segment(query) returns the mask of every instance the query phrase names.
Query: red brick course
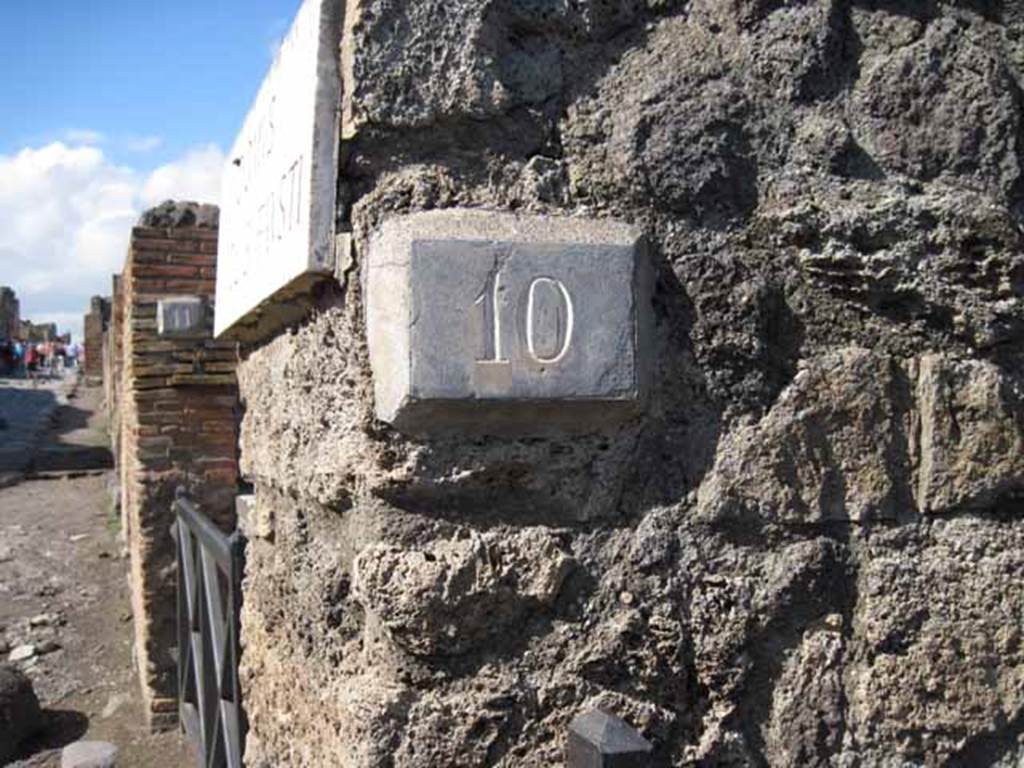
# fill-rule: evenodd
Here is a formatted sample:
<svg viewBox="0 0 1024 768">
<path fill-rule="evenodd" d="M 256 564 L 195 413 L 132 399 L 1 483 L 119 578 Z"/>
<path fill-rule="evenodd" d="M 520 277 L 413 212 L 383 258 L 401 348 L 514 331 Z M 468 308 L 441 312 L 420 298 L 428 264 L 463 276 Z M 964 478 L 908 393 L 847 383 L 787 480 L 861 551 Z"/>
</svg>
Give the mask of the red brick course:
<svg viewBox="0 0 1024 768">
<path fill-rule="evenodd" d="M 175 677 L 175 622 L 176 588 L 174 543 L 169 534 L 173 520 L 171 505 L 177 488 L 183 487 L 199 508 L 226 531 L 234 530 L 234 500 L 238 484 L 237 427 L 240 416 L 234 370 L 237 353 L 235 344 L 213 341 L 212 328 L 186 337 L 158 337 L 156 316 L 159 299 L 183 295 L 200 296 L 212 306 L 215 292 L 216 230 L 186 227 L 169 229 L 136 227 L 113 307 L 117 340 L 108 342 L 119 358 L 107 367 L 119 380 L 108 388 L 116 393 L 113 411 L 118 414 L 117 437 L 124 522 L 130 555 L 137 656 L 141 681 L 151 724 L 155 729 L 173 725 L 175 709 L 166 705 L 177 696 Z"/>
</svg>

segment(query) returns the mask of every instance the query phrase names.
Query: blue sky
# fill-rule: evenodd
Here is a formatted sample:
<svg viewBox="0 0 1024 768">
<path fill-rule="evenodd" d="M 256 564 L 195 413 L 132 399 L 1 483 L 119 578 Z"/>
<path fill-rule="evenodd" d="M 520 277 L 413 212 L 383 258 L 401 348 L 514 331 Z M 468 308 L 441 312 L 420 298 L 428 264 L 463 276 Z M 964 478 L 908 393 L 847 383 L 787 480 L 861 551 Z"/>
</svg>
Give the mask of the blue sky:
<svg viewBox="0 0 1024 768">
<path fill-rule="evenodd" d="M 22 298 L 23 315 L 39 321 L 53 319 L 77 333 L 91 293 L 109 293 L 109 275 L 122 264 L 130 224 L 142 209 L 168 196 L 215 199 L 219 189 L 219 167 L 272 60 L 272 53 L 298 9 L 300 0 L 178 0 L 164 4 L 127 0 L 0 0 L 0 154 L 0 284 L 11 284 Z"/>
<path fill-rule="evenodd" d="M 64 137 L 68 131 L 97 131 L 115 141 L 160 135 L 166 142 L 150 161 L 167 161 L 191 146 L 212 141 L 224 146 L 232 140 L 270 62 L 270 51 L 286 30 L 299 5 L 298 0 L 197 0 L 154 3 L 135 0 L 4 0 L 0 5 L 0 27 L 5 41 L 0 46 L 0 113 L 0 151 L 5 154 L 22 147 Z M 115 160 L 131 160 L 116 144 Z"/>
</svg>

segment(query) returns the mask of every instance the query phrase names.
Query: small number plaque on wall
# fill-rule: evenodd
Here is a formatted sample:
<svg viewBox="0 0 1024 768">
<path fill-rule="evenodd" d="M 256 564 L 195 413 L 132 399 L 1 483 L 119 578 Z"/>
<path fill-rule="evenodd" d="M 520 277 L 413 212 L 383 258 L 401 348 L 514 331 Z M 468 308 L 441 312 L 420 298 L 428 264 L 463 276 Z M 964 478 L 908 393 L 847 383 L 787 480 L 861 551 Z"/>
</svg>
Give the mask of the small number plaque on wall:
<svg viewBox="0 0 1024 768">
<path fill-rule="evenodd" d="M 389 220 L 371 240 L 367 281 L 367 323 L 378 417 L 408 431 L 436 432 L 446 430 L 529 433 L 594 429 L 635 413 L 644 391 L 644 338 L 649 308 L 649 288 L 641 239 L 636 229 L 612 222 L 548 217 L 526 217 L 461 210 L 416 214 Z"/>
<path fill-rule="evenodd" d="M 159 299 L 157 306 L 157 331 L 159 336 L 190 335 L 203 334 L 208 331 L 206 304 L 202 297 L 192 296 L 176 296 Z"/>
</svg>

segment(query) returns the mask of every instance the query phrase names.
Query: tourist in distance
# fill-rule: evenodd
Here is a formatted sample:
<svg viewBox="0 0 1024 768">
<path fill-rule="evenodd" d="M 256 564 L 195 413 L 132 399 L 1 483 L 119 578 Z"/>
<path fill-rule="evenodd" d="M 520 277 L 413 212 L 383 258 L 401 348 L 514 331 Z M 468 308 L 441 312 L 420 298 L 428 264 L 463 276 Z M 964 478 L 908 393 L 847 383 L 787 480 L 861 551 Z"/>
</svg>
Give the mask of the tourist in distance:
<svg viewBox="0 0 1024 768">
<path fill-rule="evenodd" d="M 15 340 L 14 347 L 14 375 L 19 376 L 23 375 L 25 345 L 19 340 Z"/>
<path fill-rule="evenodd" d="M 33 343 L 29 342 L 25 344 L 24 360 L 26 376 L 36 385 L 37 383 L 36 375 L 39 362 L 39 352 L 37 346 Z"/>
</svg>

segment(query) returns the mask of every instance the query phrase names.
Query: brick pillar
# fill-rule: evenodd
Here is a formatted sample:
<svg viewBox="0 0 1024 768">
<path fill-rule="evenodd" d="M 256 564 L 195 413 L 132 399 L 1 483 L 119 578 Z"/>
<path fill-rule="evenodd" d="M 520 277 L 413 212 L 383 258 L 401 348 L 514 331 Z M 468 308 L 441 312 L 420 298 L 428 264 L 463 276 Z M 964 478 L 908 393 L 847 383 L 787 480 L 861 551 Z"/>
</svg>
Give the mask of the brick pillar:
<svg viewBox="0 0 1024 768">
<path fill-rule="evenodd" d="M 134 227 L 128 258 L 121 280 L 122 322 L 122 353 L 120 448 L 123 514 L 131 558 L 131 579 L 137 655 L 141 682 L 151 726 L 156 730 L 176 722 L 175 635 L 176 590 L 171 505 L 177 487 L 183 487 L 209 517 L 226 530 L 234 529 L 234 501 L 238 475 L 236 446 L 238 409 L 234 345 L 212 341 L 212 307 L 215 290 L 216 226 Z M 200 309 L 192 314 L 175 314 L 184 306 Z M 158 312 L 163 308 L 166 322 L 161 333 Z"/>
<path fill-rule="evenodd" d="M 20 332 L 20 303 L 11 287 L 3 286 L 0 290 L 0 339 L 7 340 L 16 338 Z"/>
<path fill-rule="evenodd" d="M 103 337 L 110 315 L 110 301 L 99 296 L 95 296 L 91 299 L 90 312 L 84 317 L 84 371 L 87 385 L 96 386 L 102 383 L 104 370 L 103 357 Z"/>
<path fill-rule="evenodd" d="M 104 370 L 103 375 L 109 427 L 112 438 L 113 454 L 117 457 L 119 418 L 119 407 L 121 338 L 123 303 L 121 295 L 121 275 L 114 274 L 111 282 L 110 319 L 104 334 Z"/>
</svg>

